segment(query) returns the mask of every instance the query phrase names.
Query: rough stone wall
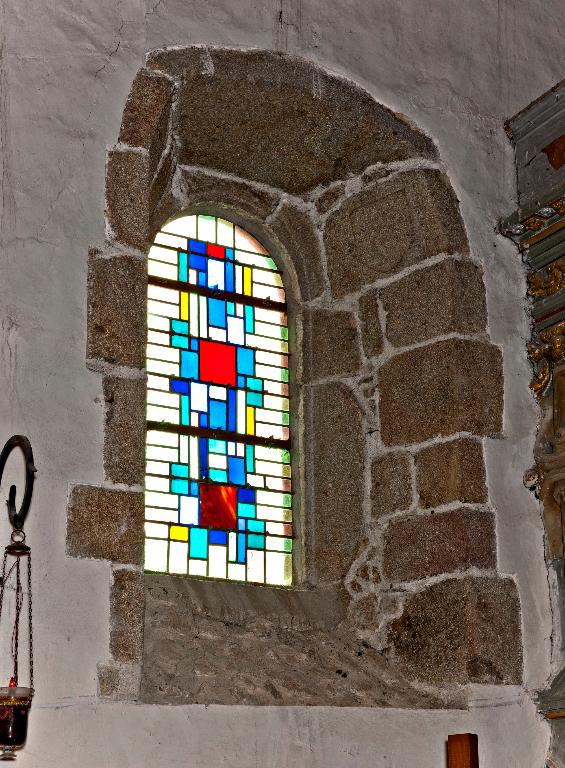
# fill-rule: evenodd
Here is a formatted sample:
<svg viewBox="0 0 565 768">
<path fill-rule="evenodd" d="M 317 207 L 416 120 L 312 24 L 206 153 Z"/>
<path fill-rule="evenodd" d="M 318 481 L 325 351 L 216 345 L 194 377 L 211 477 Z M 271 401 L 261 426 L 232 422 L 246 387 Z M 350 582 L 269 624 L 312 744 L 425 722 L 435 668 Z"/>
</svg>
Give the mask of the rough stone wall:
<svg viewBox="0 0 565 768">
<path fill-rule="evenodd" d="M 549 729 L 536 713 L 531 693 L 542 688 L 561 646 L 559 632 L 552 630 L 548 577 L 543 558 L 543 527 L 537 504 L 522 485 L 522 475 L 531 465 L 537 409 L 527 388 L 531 372 L 523 351 L 530 332 L 524 305 L 525 281 L 515 247 L 495 230 L 496 222 L 515 208 L 516 187 L 511 146 L 502 128 L 506 119 L 562 79 L 562 0 L 531 0 L 476 4 L 439 0 L 373 0 L 345 5 L 324 0 L 213 0 L 98 0 L 37 0 L 33 3 L 0 3 L 0 164 L 2 176 L 0 330 L 0 421 L 4 437 L 21 432 L 30 436 L 38 468 L 34 504 L 27 528 L 35 559 L 36 691 L 27 747 L 18 759 L 23 768 L 82 765 L 86 768 L 189 764 L 200 768 L 228 763 L 238 768 L 304 766 L 308 768 L 436 768 L 444 764 L 446 734 L 471 731 L 479 734 L 481 768 L 542 765 Z M 200 43 L 236 47 L 248 46 L 294 53 L 362 85 L 376 100 L 420 126 L 434 140 L 460 204 L 473 261 L 483 264 L 490 340 L 504 351 L 504 428 L 500 437 L 480 439 L 489 501 L 495 513 L 499 572 L 513 575 L 521 597 L 524 686 L 471 686 L 466 710 L 345 707 L 160 706 L 99 700 L 97 664 L 110 658 L 110 589 L 114 578 L 110 561 L 70 557 L 65 554 L 68 485 L 101 485 L 106 414 L 102 375 L 85 366 L 88 247 L 104 248 L 104 185 L 106 149 L 118 137 L 126 98 L 148 49 Z M 379 349 L 378 329 L 363 329 L 363 340 Z M 331 188 L 319 204 L 322 211 L 335 193 Z M 6 539 L 6 515 L 0 515 L 0 534 Z M 362 302 L 370 306 L 375 297 L 369 292 Z M 104 487 L 124 490 L 105 479 Z"/>
<path fill-rule="evenodd" d="M 482 440 L 502 432 L 503 388 L 501 351 L 489 342 L 482 265 L 471 257 L 456 198 L 429 139 L 373 101 L 364 91 L 303 61 L 266 52 L 192 48 L 154 51 L 136 77 L 124 112 L 118 145 L 109 152 L 106 184 L 108 249 L 89 255 L 88 357 L 91 368 L 105 370 L 106 422 L 104 456 L 105 477 L 130 489 L 74 488 L 69 506 L 68 553 L 116 562 L 112 595 L 112 663 L 101 667 L 100 692 L 109 698 L 137 697 L 142 633 L 144 641 L 140 696 L 146 702 L 313 704 L 434 707 L 461 701 L 458 685 L 469 683 L 519 684 L 522 673 L 520 606 L 514 580 L 498 575 L 494 518 L 486 491 Z M 144 388 L 143 372 L 144 256 L 155 230 L 171 215 L 192 210 L 220 212 L 241 221 L 279 256 L 289 292 L 294 335 L 293 425 L 300 483 L 296 502 L 304 561 L 298 585 L 283 599 L 276 590 L 262 587 L 191 583 L 174 577 L 144 577 L 141 572 Z M 317 619 L 324 601 L 335 606 L 328 624 Z M 146 612 L 132 605 L 133 595 L 142 596 L 145 581 Z"/>
</svg>

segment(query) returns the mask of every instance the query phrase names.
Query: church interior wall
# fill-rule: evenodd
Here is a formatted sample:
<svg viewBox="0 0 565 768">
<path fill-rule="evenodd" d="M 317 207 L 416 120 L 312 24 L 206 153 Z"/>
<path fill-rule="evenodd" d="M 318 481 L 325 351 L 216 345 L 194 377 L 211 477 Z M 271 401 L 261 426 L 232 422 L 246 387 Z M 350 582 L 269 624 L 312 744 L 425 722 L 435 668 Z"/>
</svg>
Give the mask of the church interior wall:
<svg viewBox="0 0 565 768">
<path fill-rule="evenodd" d="M 315 0 L 282 0 L 265 4 L 248 0 L 191 1 L 163 0 L 88 3 L 39 1 L 32 6 L 3 4 L 0 9 L 0 130 L 2 178 L 0 344 L 0 422 L 6 439 L 15 432 L 30 436 L 39 472 L 28 532 L 35 551 L 36 693 L 27 748 L 18 759 L 25 766 L 153 766 L 158 764 L 346 766 L 392 768 L 441 765 L 447 733 L 478 732 L 482 767 L 540 765 L 550 737 L 546 723 L 538 716 L 533 698 L 556 671 L 562 642 L 549 605 L 553 588 L 544 560 L 543 526 L 538 506 L 521 481 L 531 464 L 538 412 L 527 385 L 531 374 L 523 346 L 529 335 L 524 272 L 517 249 L 497 232 L 497 221 L 517 206 L 512 149 L 503 129 L 504 121 L 563 77 L 559 27 L 542 21 L 559 16 L 559 1 L 469 5 L 439 0 L 361 3 L 351 9 Z M 100 699 L 97 665 L 109 658 L 111 564 L 66 555 L 67 502 L 71 486 L 101 484 L 105 405 L 101 374 L 85 367 L 88 249 L 104 247 L 104 192 L 107 149 L 115 143 L 130 86 L 149 49 L 194 44 L 263 48 L 298 55 L 365 88 L 380 103 L 406 117 L 437 144 L 443 169 L 456 193 L 472 256 L 484 265 L 489 337 L 502 350 L 504 369 L 504 425 L 502 435 L 485 442 L 488 493 L 496 516 L 498 571 L 516 581 L 521 605 L 524 676 L 522 685 L 470 687 L 467 708 L 441 711 L 343 707 L 160 706 Z M 7 520 L 1 516 L 0 533 L 7 537 Z"/>
</svg>

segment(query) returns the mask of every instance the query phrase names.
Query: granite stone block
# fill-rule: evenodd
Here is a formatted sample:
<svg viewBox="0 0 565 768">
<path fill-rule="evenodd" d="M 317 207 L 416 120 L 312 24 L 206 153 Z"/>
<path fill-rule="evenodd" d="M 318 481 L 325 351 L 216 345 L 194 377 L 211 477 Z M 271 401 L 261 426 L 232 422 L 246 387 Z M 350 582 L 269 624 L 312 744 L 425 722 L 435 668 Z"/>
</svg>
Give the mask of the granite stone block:
<svg viewBox="0 0 565 768">
<path fill-rule="evenodd" d="M 417 454 L 416 460 L 417 483 L 420 502 L 423 507 L 432 507 L 456 501 L 467 503 L 484 503 L 487 499 L 486 476 L 481 442 L 468 437 L 430 446 Z"/>
<path fill-rule="evenodd" d="M 405 519 L 391 521 L 385 533 L 383 564 L 385 579 L 395 582 L 411 581 L 473 567 L 487 569 L 496 567 L 496 542 L 494 516 L 490 511 L 463 508 L 442 513 L 420 515 Z"/>
<path fill-rule="evenodd" d="M 487 343 L 460 339 L 450 339 L 418 348 L 391 358 L 379 371 L 381 434 L 386 445 L 401 445 L 426 441 L 436 436 L 444 436 L 460 432 L 468 432 L 484 436 L 495 436 L 502 431 L 503 393 L 502 357 L 499 348 Z"/>
<path fill-rule="evenodd" d="M 143 493 L 139 492 L 109 489 L 91 486 L 76 486 L 72 489 L 69 501 L 67 519 L 67 552 L 70 556 L 109 560 L 117 563 L 141 565 L 143 560 L 144 528 L 144 502 Z"/>
</svg>

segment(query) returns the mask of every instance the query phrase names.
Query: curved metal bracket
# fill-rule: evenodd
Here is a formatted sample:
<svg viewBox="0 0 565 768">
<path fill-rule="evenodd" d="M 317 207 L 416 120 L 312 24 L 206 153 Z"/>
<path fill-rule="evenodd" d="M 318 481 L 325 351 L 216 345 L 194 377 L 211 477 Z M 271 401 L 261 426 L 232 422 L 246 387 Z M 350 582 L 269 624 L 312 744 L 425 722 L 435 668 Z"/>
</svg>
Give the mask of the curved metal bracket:
<svg viewBox="0 0 565 768">
<path fill-rule="evenodd" d="M 6 443 L 0 454 L 0 484 L 1 482 L 3 473 L 8 457 L 14 448 L 19 447 L 24 455 L 26 479 L 24 496 L 19 511 L 16 511 L 15 503 L 16 495 L 16 485 L 10 487 L 7 503 L 9 519 L 12 526 L 15 530 L 22 530 L 31 504 L 36 470 L 31 445 L 27 437 L 20 435 L 13 435 Z"/>
</svg>

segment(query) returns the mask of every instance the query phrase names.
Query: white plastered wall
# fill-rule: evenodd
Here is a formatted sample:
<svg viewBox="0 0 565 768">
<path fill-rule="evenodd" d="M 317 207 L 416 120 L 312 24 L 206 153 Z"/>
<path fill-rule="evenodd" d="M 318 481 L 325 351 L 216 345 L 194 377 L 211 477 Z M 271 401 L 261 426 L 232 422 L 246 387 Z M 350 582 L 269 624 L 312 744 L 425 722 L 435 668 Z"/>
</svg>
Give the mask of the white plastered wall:
<svg viewBox="0 0 565 768">
<path fill-rule="evenodd" d="M 527 388 L 529 373 L 523 346 L 529 332 L 524 306 L 524 275 L 515 247 L 495 233 L 496 220 L 516 207 L 511 148 L 502 129 L 504 121 L 563 77 L 562 0 L 401 0 L 146 0 L 15 0 L 0 0 L 0 164 L 2 175 L 0 275 L 0 443 L 16 431 L 30 436 L 39 470 L 29 532 L 35 553 L 36 658 L 37 691 L 28 746 L 20 759 L 21 766 L 57 766 L 154 768 L 161 765 L 264 767 L 436 768 L 444 764 L 444 740 L 449 732 L 479 732 L 482 768 L 542 766 L 549 732 L 536 714 L 527 692 L 541 688 L 551 672 L 552 631 L 539 511 L 521 483 L 522 472 L 530 466 L 537 413 Z M 68 559 L 65 554 L 66 501 L 69 484 L 101 482 L 103 407 L 100 378 L 85 368 L 86 253 L 104 239 L 103 199 L 105 148 L 116 140 L 125 99 L 146 49 L 194 43 L 273 48 L 304 56 L 363 85 L 378 101 L 404 114 L 437 141 L 443 162 L 458 196 L 474 255 L 485 262 L 491 338 L 505 350 L 505 436 L 489 442 L 487 453 L 490 495 L 497 512 L 500 571 L 516 576 L 524 612 L 525 688 L 476 688 L 469 712 L 419 712 L 317 708 L 165 707 L 97 702 L 96 665 L 108 656 L 109 564 Z M 0 514 L 0 544 L 7 536 L 7 520 Z"/>
</svg>

